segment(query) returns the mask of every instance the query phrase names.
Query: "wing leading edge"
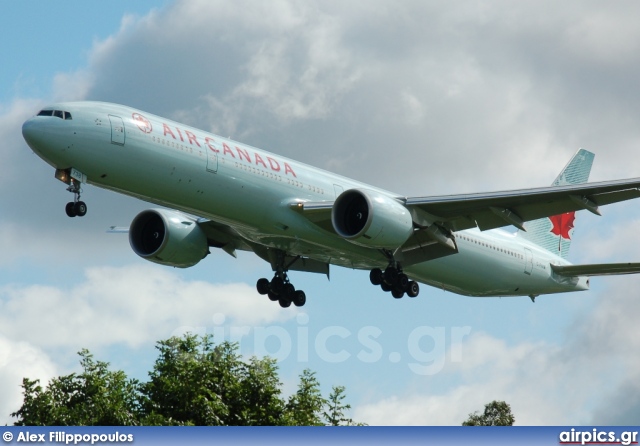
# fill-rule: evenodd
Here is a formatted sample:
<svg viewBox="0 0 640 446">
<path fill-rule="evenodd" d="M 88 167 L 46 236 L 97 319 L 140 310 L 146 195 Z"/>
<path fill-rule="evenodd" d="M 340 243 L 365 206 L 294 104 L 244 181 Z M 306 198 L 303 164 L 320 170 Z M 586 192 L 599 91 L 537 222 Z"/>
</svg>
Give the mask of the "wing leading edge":
<svg viewBox="0 0 640 446">
<path fill-rule="evenodd" d="M 558 275 L 571 277 L 582 276 L 596 276 L 633 274 L 640 273 L 640 263 L 613 263 L 609 264 L 594 264 L 572 265 L 551 265 L 552 270 Z"/>
<path fill-rule="evenodd" d="M 482 231 L 512 225 L 524 230 L 523 222 L 585 209 L 600 216 L 599 206 L 605 205 L 640 197 L 640 178 L 632 179 L 572 185 L 547 187 L 496 192 L 459 195 L 406 198 L 405 205 L 410 209 L 417 210 L 423 217 L 452 231 L 457 231 L 477 227 Z"/>
</svg>

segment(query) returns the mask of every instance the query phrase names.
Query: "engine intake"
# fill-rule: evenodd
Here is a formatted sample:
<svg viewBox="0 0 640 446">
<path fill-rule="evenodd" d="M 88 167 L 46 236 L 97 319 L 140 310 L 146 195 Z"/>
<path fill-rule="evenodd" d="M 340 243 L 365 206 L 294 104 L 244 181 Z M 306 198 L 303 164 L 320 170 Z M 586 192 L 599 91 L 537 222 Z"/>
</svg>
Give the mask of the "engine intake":
<svg viewBox="0 0 640 446">
<path fill-rule="evenodd" d="M 413 232 L 413 223 L 410 213 L 406 207 L 394 199 L 374 191 L 354 189 L 345 191 L 336 199 L 332 211 L 332 222 L 334 230 L 342 237 L 353 243 L 368 247 L 396 249 L 406 242 Z"/>
<path fill-rule="evenodd" d="M 141 257 L 154 263 L 183 268 L 190 267 L 196 264 L 208 254 L 208 244 L 206 236 L 193 218 L 179 212 L 160 209 L 145 210 L 137 215 L 132 222 L 129 233 L 129 241 L 134 252 Z"/>
</svg>

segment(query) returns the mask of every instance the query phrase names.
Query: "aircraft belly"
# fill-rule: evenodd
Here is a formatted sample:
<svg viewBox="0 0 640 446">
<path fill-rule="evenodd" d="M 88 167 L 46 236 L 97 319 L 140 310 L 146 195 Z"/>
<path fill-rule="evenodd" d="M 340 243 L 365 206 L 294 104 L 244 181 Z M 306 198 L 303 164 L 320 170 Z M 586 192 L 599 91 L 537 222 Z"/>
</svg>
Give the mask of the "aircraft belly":
<svg viewBox="0 0 640 446">
<path fill-rule="evenodd" d="M 523 273 L 510 262 L 503 262 L 498 266 L 495 260 L 488 262 L 485 254 L 481 252 L 473 252 L 460 250 L 459 254 L 416 265 L 407 269 L 407 274 L 421 282 L 459 294 L 475 296 L 494 295 L 510 295 L 519 294 L 517 290 L 518 284 L 514 283 L 513 278 L 519 273 Z M 495 274 L 498 269 L 502 270 L 500 274 Z M 508 268 L 508 273 L 502 268 Z"/>
<path fill-rule="evenodd" d="M 525 259 L 502 252 L 495 252 L 458 239 L 458 254 L 419 264 L 406 269 L 407 274 L 414 279 L 432 286 L 459 294 L 481 297 L 486 296 L 520 296 L 575 291 L 583 288 L 576 287 L 577 280 L 558 280 L 550 273 L 549 260 L 542 252 L 534 252 L 534 266 L 529 273 L 525 273 Z M 511 250 L 522 250 L 522 246 L 512 245 Z"/>
</svg>

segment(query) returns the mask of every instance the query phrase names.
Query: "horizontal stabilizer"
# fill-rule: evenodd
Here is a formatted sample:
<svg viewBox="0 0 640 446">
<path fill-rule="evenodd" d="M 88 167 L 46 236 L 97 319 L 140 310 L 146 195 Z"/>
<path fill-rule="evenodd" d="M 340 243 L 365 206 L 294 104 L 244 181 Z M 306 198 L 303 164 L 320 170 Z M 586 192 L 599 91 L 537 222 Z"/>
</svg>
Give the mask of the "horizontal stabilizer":
<svg viewBox="0 0 640 446">
<path fill-rule="evenodd" d="M 633 274 L 640 273 L 640 263 L 612 263 L 610 264 L 595 264 L 573 265 L 551 265 L 552 270 L 558 275 L 567 276 L 596 276 Z"/>
</svg>

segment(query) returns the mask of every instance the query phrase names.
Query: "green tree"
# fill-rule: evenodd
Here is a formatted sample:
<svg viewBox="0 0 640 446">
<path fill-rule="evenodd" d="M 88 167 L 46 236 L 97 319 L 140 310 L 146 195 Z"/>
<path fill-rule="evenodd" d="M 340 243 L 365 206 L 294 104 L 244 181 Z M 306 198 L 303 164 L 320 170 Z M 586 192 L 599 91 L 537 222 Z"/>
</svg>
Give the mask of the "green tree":
<svg viewBox="0 0 640 446">
<path fill-rule="evenodd" d="M 237 358 L 233 345 L 226 343 L 214 347 L 210 337 L 199 338 L 189 334 L 181 338 L 174 337 L 158 343 L 156 347 L 160 352 L 153 369 L 149 374 L 150 381 L 142 385 L 141 389 L 144 412 L 148 415 L 147 424 L 173 424 L 224 425 L 229 416 L 229 409 L 224 399 L 237 385 L 234 378 Z"/>
<path fill-rule="evenodd" d="M 464 426 L 512 426 L 515 421 L 515 418 L 511 411 L 511 408 L 509 404 L 503 401 L 495 400 L 485 405 L 484 413 L 481 414 L 477 411 L 470 414 L 468 419 L 461 424 Z"/>
<path fill-rule="evenodd" d="M 327 401 L 322 397 L 320 389 L 320 384 L 317 379 L 314 372 L 309 369 L 305 369 L 301 375 L 299 385 L 296 393 L 290 397 L 286 407 L 286 424 L 302 426 L 319 426 L 324 425 L 321 418 L 323 408 Z"/>
<path fill-rule="evenodd" d="M 281 396 L 281 385 L 277 373 L 277 367 L 275 359 L 267 357 L 260 359 L 253 356 L 243 371 L 243 378 L 241 382 L 241 400 L 245 403 L 237 410 L 244 425 L 282 425 L 285 407 L 285 403 Z"/>
<path fill-rule="evenodd" d="M 46 389 L 41 388 L 38 380 L 23 379 L 24 401 L 22 407 L 10 415 L 19 419 L 15 424 L 19 426 L 32 425 L 138 425 L 140 410 L 138 402 L 138 391 L 139 383 L 135 380 L 128 379 L 123 371 L 108 371 L 108 363 L 94 360 L 92 355 L 86 350 L 80 351 L 82 373 L 72 374 L 52 379 Z"/>
<path fill-rule="evenodd" d="M 354 421 L 350 418 L 347 418 L 345 414 L 351 407 L 350 405 L 345 403 L 344 400 L 346 399 L 345 388 L 344 386 L 334 386 L 326 404 L 326 410 L 323 414 L 327 425 L 335 426 L 346 425 L 352 425 Z"/>
<path fill-rule="evenodd" d="M 215 346 L 210 336 L 199 338 L 193 335 L 187 335 L 182 338 L 173 338 L 158 343 L 159 356 L 150 375 L 150 381 L 141 387 L 145 400 L 144 407 L 149 416 L 148 423 L 163 424 L 228 425 L 277 425 L 281 419 L 284 405 L 280 398 L 280 384 L 274 359 L 268 358 L 252 358 L 248 363 L 244 363 L 237 351 L 237 344 L 226 342 Z"/>
<path fill-rule="evenodd" d="M 121 371 L 110 371 L 107 363 L 94 360 L 87 350 L 80 351 L 82 373 L 53 378 L 44 390 L 37 380 L 23 379 L 24 400 L 21 408 L 10 415 L 17 418 L 15 425 L 294 425 L 353 424 L 344 414 L 351 407 L 342 402 L 345 398 L 344 387 L 335 387 L 327 400 L 323 397 L 315 373 L 307 369 L 301 374 L 297 392 L 286 399 L 282 396 L 276 361 L 271 358 L 252 358 L 244 362 L 238 352 L 238 344 L 226 342 L 216 345 L 210 336 L 200 337 L 188 334 L 180 338 L 174 337 L 157 343 L 158 357 L 146 383 L 130 379 Z"/>
</svg>

